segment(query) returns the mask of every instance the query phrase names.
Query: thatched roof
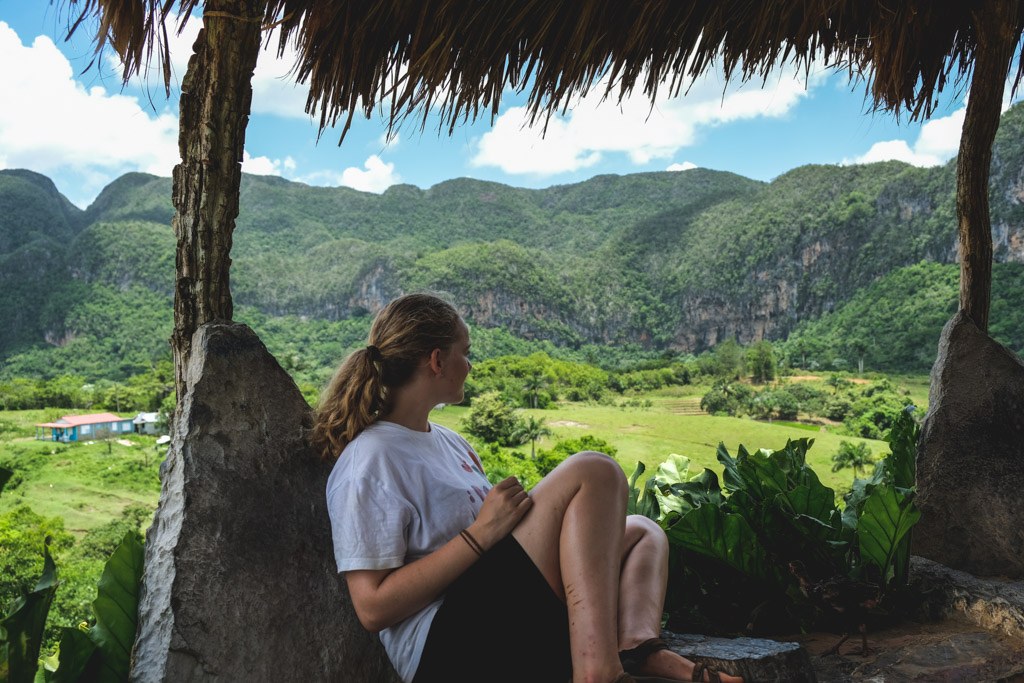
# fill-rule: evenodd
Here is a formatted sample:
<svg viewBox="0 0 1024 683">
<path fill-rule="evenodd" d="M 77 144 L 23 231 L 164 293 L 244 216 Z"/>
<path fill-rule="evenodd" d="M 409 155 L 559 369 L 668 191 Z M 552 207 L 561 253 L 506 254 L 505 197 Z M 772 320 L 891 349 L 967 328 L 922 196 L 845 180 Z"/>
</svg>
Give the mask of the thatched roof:
<svg viewBox="0 0 1024 683">
<path fill-rule="evenodd" d="M 352 0 L 270 0 L 262 17 L 231 17 L 207 10 L 221 21 L 257 21 L 280 28 L 280 49 L 293 40 L 299 52 L 295 78 L 311 87 L 306 110 L 320 118 L 321 129 L 344 118 L 346 131 L 356 111 L 372 114 L 379 106 L 395 121 L 433 106 L 449 127 L 485 112 L 495 115 L 505 88 L 528 91 L 530 113 L 542 117 L 565 108 L 606 74 L 610 97 L 618 98 L 640 87 L 652 100 L 661 89 L 676 95 L 693 78 L 719 63 L 729 79 L 764 78 L 784 63 L 807 69 L 812 62 L 848 70 L 854 80 L 862 80 L 875 106 L 921 118 L 931 114 L 940 91 L 969 77 L 978 45 L 975 14 L 998 0 L 650 0 L 428 0 L 419 2 Z M 126 79 L 155 56 L 168 80 L 167 30 L 181 30 L 202 0 L 182 0 L 176 14 L 171 0 L 65 0 L 76 29 L 82 18 L 98 17 L 97 47 L 113 46 L 126 66 Z M 1019 40 L 1024 24 L 1024 7 L 1015 4 L 1014 36 Z M 261 2 L 250 0 L 239 5 L 262 6 Z"/>
</svg>

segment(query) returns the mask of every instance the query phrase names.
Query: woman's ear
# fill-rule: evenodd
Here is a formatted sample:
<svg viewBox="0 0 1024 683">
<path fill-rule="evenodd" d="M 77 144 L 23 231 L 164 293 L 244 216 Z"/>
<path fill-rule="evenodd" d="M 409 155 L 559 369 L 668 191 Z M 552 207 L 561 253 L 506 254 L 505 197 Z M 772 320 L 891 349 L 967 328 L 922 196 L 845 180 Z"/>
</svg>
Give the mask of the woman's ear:
<svg viewBox="0 0 1024 683">
<path fill-rule="evenodd" d="M 442 358 L 443 352 L 439 349 L 435 348 L 428 358 L 428 366 L 432 374 L 436 377 L 441 375 L 442 369 Z"/>
</svg>

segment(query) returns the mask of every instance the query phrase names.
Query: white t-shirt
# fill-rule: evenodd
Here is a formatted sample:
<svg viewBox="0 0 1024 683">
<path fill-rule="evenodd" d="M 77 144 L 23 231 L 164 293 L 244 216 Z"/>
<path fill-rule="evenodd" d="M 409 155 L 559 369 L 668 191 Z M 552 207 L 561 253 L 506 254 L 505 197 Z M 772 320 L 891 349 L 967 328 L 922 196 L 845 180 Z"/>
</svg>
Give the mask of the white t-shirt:
<svg viewBox="0 0 1024 683">
<path fill-rule="evenodd" d="M 391 422 L 377 421 L 360 433 L 341 453 L 327 482 L 327 501 L 332 527 L 334 549 L 339 573 L 351 570 L 396 568 L 427 555 L 450 541 L 473 522 L 490 487 L 476 453 L 462 437 L 442 426 L 430 423 L 430 432 L 419 432 Z M 415 674 L 432 620 L 443 600 L 443 596 L 420 611 L 380 633 L 380 639 L 397 673 L 408 683 Z"/>
</svg>

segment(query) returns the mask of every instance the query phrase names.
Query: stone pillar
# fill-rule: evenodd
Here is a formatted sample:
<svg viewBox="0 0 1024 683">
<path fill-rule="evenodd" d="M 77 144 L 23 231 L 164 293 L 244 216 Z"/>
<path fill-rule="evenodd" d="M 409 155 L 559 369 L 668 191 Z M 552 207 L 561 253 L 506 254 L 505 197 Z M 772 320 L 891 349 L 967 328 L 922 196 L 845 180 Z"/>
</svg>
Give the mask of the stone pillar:
<svg viewBox="0 0 1024 683">
<path fill-rule="evenodd" d="M 147 536 L 145 570 L 139 608 L 139 632 L 133 652 L 132 680 L 147 683 L 162 681 L 338 681 L 398 683 L 377 639 L 360 628 L 335 565 L 325 501 L 325 482 L 330 468 L 313 454 L 304 441 L 312 414 L 297 388 L 252 331 L 244 325 L 213 322 L 199 327 L 192 339 L 193 352 L 186 369 L 186 387 L 163 472 L 160 505 Z"/>
<path fill-rule="evenodd" d="M 1024 578 L 1024 361 L 982 332 L 962 310 L 944 326 L 932 375 L 928 410 L 921 433 L 917 461 L 918 504 L 923 514 L 913 533 L 913 552 L 947 566 L 981 576 Z"/>
</svg>

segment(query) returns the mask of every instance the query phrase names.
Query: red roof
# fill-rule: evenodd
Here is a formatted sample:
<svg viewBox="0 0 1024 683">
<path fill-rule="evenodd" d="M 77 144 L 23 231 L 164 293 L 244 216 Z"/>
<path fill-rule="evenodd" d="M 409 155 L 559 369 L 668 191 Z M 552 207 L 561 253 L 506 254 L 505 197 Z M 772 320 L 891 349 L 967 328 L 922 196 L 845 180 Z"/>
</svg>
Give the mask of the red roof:
<svg viewBox="0 0 1024 683">
<path fill-rule="evenodd" d="M 56 422 L 37 424 L 38 427 L 62 428 L 68 428 L 77 426 L 115 422 L 119 422 L 132 419 L 130 418 L 123 418 L 111 413 L 97 413 L 99 414 L 77 415 L 73 415 L 63 416 L 60 420 Z"/>
</svg>

